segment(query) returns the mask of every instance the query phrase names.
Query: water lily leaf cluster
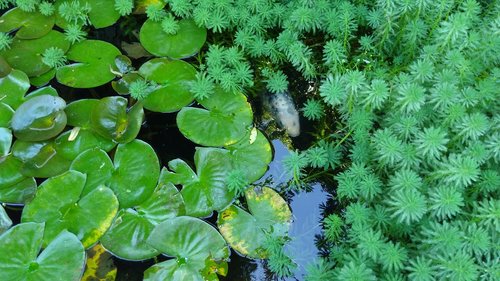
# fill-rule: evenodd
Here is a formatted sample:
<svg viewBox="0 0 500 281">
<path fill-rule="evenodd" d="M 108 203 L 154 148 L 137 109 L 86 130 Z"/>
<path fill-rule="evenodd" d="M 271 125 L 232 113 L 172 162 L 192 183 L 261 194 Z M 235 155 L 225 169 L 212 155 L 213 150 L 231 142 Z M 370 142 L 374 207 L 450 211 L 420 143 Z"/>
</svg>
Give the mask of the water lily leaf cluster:
<svg viewBox="0 0 500 281">
<path fill-rule="evenodd" d="M 164 254 L 168 260 L 154 265 L 145 272 L 143 280 L 215 280 L 227 274 L 231 247 L 251 258 L 265 258 L 263 235 L 285 236 L 291 219 L 290 211 L 283 198 L 269 188 L 259 189 L 251 185 L 265 173 L 272 158 L 271 146 L 264 134 L 253 126 L 253 112 L 245 94 L 217 88 L 212 96 L 196 99 L 192 89 L 198 81 L 198 68 L 193 56 L 205 45 L 208 30 L 191 19 L 173 20 L 175 33 L 165 33 L 165 25 L 154 19 L 154 4 L 138 3 L 134 13 L 147 13 L 149 18 L 136 30 L 138 44 L 156 57 L 133 62 L 110 40 L 103 40 L 101 31 L 116 24 L 121 14 L 133 12 L 125 9 L 115 9 L 115 1 L 57 0 L 31 5 L 24 2 L 8 10 L 0 17 L 0 31 L 8 44 L 0 48 L 0 251 L 13 253 L 0 256 L 0 280 L 11 280 L 15 277 L 25 280 L 91 280 L 98 275 L 114 278 L 116 270 L 101 272 L 105 266 L 99 261 L 112 257 L 139 262 Z M 160 159 L 155 149 L 145 140 L 141 130 L 151 113 L 160 114 L 176 114 L 176 124 L 181 134 L 196 145 L 193 159 Z M 245 195 L 248 211 L 235 203 L 241 193 L 228 185 L 231 171 L 238 171 L 240 187 Z M 13 226 L 9 215 L 11 205 L 22 209 L 21 222 Z M 204 220 L 216 212 L 219 216 L 218 228 Z M 243 246 L 252 239 L 255 243 L 247 251 Z"/>
</svg>

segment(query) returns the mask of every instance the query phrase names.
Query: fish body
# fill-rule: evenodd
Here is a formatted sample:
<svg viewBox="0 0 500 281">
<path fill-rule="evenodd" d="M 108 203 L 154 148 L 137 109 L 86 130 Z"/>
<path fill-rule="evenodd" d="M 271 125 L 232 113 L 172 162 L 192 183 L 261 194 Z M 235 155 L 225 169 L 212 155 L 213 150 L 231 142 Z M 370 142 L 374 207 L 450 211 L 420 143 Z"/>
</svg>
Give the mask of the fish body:
<svg viewBox="0 0 500 281">
<path fill-rule="evenodd" d="M 265 92 L 263 99 L 263 104 L 266 109 L 270 112 L 280 127 L 286 130 L 289 136 L 296 137 L 300 135 L 300 130 L 299 113 L 295 106 L 295 105 L 291 96 L 288 92 L 275 93 Z"/>
</svg>

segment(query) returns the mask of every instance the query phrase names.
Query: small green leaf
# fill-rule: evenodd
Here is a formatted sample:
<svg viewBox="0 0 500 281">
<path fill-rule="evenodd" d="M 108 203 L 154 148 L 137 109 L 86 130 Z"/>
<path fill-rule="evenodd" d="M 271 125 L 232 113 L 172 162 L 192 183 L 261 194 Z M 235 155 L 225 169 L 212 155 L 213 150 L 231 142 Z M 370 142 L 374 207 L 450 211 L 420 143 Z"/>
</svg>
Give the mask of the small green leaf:
<svg viewBox="0 0 500 281">
<path fill-rule="evenodd" d="M 11 108 L 16 109 L 24 102 L 24 96 L 27 92 L 31 85 L 28 77 L 23 71 L 13 69 L 7 76 L 0 78 L 0 89 L 3 89 L 0 93 L 0 102 L 10 106 Z"/>
<path fill-rule="evenodd" d="M 148 19 L 141 28 L 140 33 L 140 41 L 144 48 L 150 53 L 160 57 L 166 56 L 172 58 L 177 59 L 189 57 L 197 53 L 205 43 L 207 32 L 205 28 L 198 27 L 192 19 L 183 19 L 179 21 L 179 29 L 175 35 L 170 35 L 162 31 L 161 23 Z"/>
<path fill-rule="evenodd" d="M 0 56 L 4 57 L 12 68 L 25 72 L 30 77 L 34 77 L 39 76 L 51 70 L 51 68 L 42 62 L 42 55 L 46 49 L 53 47 L 60 48 L 65 52 L 69 49 L 70 45 L 69 41 L 66 40 L 64 34 L 54 30 L 52 30 L 42 37 L 35 39 L 23 40 L 15 37 L 9 49 L 0 51 Z"/>
<path fill-rule="evenodd" d="M 75 88 L 91 88 L 103 85 L 111 81 L 116 76 L 111 71 L 112 67 L 115 63 L 115 57 L 122 54 L 117 48 L 111 44 L 100 40 L 84 40 L 73 45 L 66 55 L 68 60 L 76 62 L 75 63 L 58 68 L 56 74 L 56 78 L 61 84 Z"/>
<path fill-rule="evenodd" d="M 45 178 L 57 175 L 68 170 L 71 161 L 64 158 L 58 154 L 53 141 L 47 141 L 31 142 L 16 140 L 12 148 L 12 152 L 14 156 L 20 159 L 23 163 L 21 170 L 21 172 L 24 176 L 31 177 Z"/>
<path fill-rule="evenodd" d="M 0 235 L 6 231 L 8 229 L 9 229 L 12 224 L 12 221 L 6 212 L 3 206 L 1 204 L 0 206 Z"/>
<path fill-rule="evenodd" d="M 0 127 L 9 128 L 10 128 L 10 125 L 12 117 L 13 116 L 15 111 L 8 105 L 0 102 Z"/>
<path fill-rule="evenodd" d="M 176 159 L 169 162 L 168 166 L 171 171 L 165 174 L 165 180 L 176 184 L 180 184 L 183 186 L 181 193 L 184 199 L 187 215 L 198 217 L 202 217 L 209 216 L 214 210 L 219 211 L 227 207 L 234 198 L 234 193 L 229 191 L 226 187 L 226 180 L 227 174 L 232 168 L 227 150 L 214 148 L 200 148 L 196 148 L 195 156 L 196 174 L 182 159 Z"/>
<path fill-rule="evenodd" d="M 215 93 L 208 98 L 198 101 L 205 109 L 193 107 L 185 107 L 177 114 L 177 123 L 180 131 L 185 137 L 198 144 L 206 146 L 227 146 L 235 143 L 242 139 L 250 128 L 253 121 L 253 115 L 251 107 L 242 93 L 230 93 L 217 89 Z"/>
<path fill-rule="evenodd" d="M 0 158 L 7 155 L 10 151 L 10 149 L 12 142 L 12 133 L 8 128 L 0 127 Z"/>
<path fill-rule="evenodd" d="M 66 125 L 66 116 L 64 109 L 66 105 L 65 101 L 61 98 L 48 95 L 41 95 L 29 99 L 25 102 L 16 110 L 12 119 L 11 125 L 14 134 L 18 139 L 26 141 L 41 141 L 49 139 L 57 135 L 63 130 Z"/>
<path fill-rule="evenodd" d="M 24 204 L 24 202 L 32 198 L 36 191 L 36 181 L 32 178 L 26 177 L 20 173 L 23 163 L 12 155 L 9 155 L 5 157 L 0 157 L 0 202 L 16 204 Z"/>
<path fill-rule="evenodd" d="M 278 236 L 283 236 L 287 233 L 291 220 L 291 212 L 285 200 L 277 193 L 270 188 L 264 187 L 262 190 L 256 191 L 252 188 L 248 189 L 245 195 L 250 213 L 237 206 L 233 205 L 228 208 L 219 214 L 217 224 L 221 233 L 232 248 L 242 255 L 252 258 L 262 259 L 267 257 L 267 253 L 264 247 L 264 243 L 266 239 L 266 233 Z"/>
<path fill-rule="evenodd" d="M 15 36 L 20 39 L 34 39 L 39 38 L 45 35 L 52 30 L 55 20 L 53 16 L 45 16 L 38 12 L 25 12 L 18 8 L 13 8 L 3 14 L 0 18 L 0 32 L 9 32 L 18 28 Z"/>
<path fill-rule="evenodd" d="M 194 96 L 189 89 L 189 85 L 196 80 L 196 71 L 192 65 L 180 60 L 170 60 L 163 58 L 156 58 L 147 62 L 140 67 L 139 72 L 146 79 L 156 82 L 160 87 L 149 94 L 143 102 L 146 109 L 156 112 L 172 112 L 177 111 L 193 102 Z"/>
<path fill-rule="evenodd" d="M 90 119 L 92 111 L 96 107 L 99 102 L 99 99 L 80 99 L 75 101 L 68 104 L 65 110 L 67 117 L 67 124 L 76 127 L 80 127 L 86 129 L 91 128 L 91 123 Z"/>
<path fill-rule="evenodd" d="M 93 148 L 83 152 L 75 158 L 70 167 L 71 171 L 72 170 L 78 171 L 87 175 L 87 179 L 85 183 L 85 186 L 82 192 L 82 196 L 87 194 L 96 188 L 101 185 L 105 185 L 111 176 L 114 170 L 113 164 L 106 152 L 101 149 L 97 148 Z"/>
<path fill-rule="evenodd" d="M 58 136 L 54 141 L 56 150 L 59 155 L 68 160 L 73 160 L 81 153 L 88 149 L 95 148 L 99 148 L 105 151 L 109 151 L 115 147 L 116 143 L 111 140 L 102 137 L 98 135 L 87 129 L 78 129 L 77 135 L 73 139 L 72 132 L 74 131 L 67 131 Z"/>
<path fill-rule="evenodd" d="M 132 141 L 138 135 L 144 116 L 144 112 L 141 103 L 137 103 L 127 110 L 127 106 L 128 102 L 125 98 L 117 96 L 102 98 L 98 104 L 94 107 L 90 118 L 93 129 L 102 136 L 120 143 L 126 143 Z"/>
<path fill-rule="evenodd" d="M 42 238 L 44 234 L 44 223 L 29 223 L 17 224 L 5 233 L 0 236 L 0 247 L 6 254 L 0 256 L 0 280 L 25 280 L 29 281 L 48 280 L 59 280 L 76 281 L 80 279 L 85 263 L 85 253 L 82 244 L 75 235 L 65 230 L 61 231 L 39 255 L 42 244 Z M 65 266 L 60 266 L 62 261 Z"/>
<path fill-rule="evenodd" d="M 215 228 L 200 219 L 184 216 L 170 219 L 156 226 L 148 239 L 148 243 L 166 255 L 176 258 L 155 265 L 146 270 L 144 280 L 204 280 L 202 273 L 206 270 L 207 260 L 220 261 L 227 260 L 229 256 L 229 251 L 225 241 Z"/>
<path fill-rule="evenodd" d="M 66 229 L 75 234 L 82 242 L 85 248 L 87 248 L 99 240 L 109 227 L 118 210 L 118 200 L 110 189 L 104 186 L 95 189 L 84 196 L 80 196 L 85 185 L 86 178 L 84 174 L 71 170 L 63 174 L 48 179 L 41 184 L 36 194 L 35 198 L 24 207 L 21 219 L 22 222 L 46 222 L 46 227 L 43 245 L 47 245 L 61 231 Z"/>
</svg>

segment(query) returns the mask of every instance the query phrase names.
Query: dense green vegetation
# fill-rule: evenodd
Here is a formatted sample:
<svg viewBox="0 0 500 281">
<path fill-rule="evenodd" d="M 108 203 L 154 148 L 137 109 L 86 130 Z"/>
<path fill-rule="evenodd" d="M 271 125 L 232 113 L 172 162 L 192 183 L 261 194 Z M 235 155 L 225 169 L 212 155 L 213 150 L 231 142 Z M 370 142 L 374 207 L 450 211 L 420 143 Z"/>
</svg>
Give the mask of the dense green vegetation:
<svg viewBox="0 0 500 281">
<path fill-rule="evenodd" d="M 76 280 L 85 260 L 81 253 L 98 241 L 117 257 L 138 261 L 162 254 L 177 257 L 150 267 L 144 276 L 148 280 L 203 280 L 216 280 L 227 271 L 228 245 L 249 258 L 266 258 L 269 269 L 281 278 L 293 275 L 295 264 L 283 248 L 291 214 L 284 200 L 273 189 L 250 186 L 264 173 L 271 158 L 271 147 L 265 136 L 253 126 L 253 112 L 247 100 L 267 91 L 275 94 L 290 90 L 300 105 L 302 115 L 314 125 L 314 141 L 307 150 L 295 150 L 282 162 L 291 176 L 289 190 L 302 190 L 310 181 L 330 176 L 337 184 L 334 196 L 344 211 L 327 215 L 322 222 L 325 254 L 310 264 L 305 280 L 500 280 L 500 90 L 500 1 L 463 0 L 351 0 L 145 0 L 72 0 L 66 1 L 0 0 L 3 12 L 0 23 L 0 202 L 25 204 L 20 224 L 10 228 L 9 218 L 0 207 L 0 249 L 11 249 L 15 240 L 31 243 L 21 255 L 18 271 L 5 271 L 13 262 L 5 255 L 0 256 L 0 275 L 25 274 L 31 281 L 51 267 L 49 255 L 71 256 L 71 264 L 59 274 L 68 274 L 67 280 Z M 136 139 L 145 115 L 143 110 L 164 113 L 177 112 L 177 126 L 185 137 L 200 146 L 194 156 L 194 167 L 181 159 L 171 160 L 163 170 L 151 145 Z M 119 27 L 121 39 L 137 44 L 117 46 L 99 39 L 99 31 L 110 26 Z M 67 93 L 57 93 L 55 83 L 73 88 L 92 89 L 95 98 L 78 100 Z M 301 93 L 290 87 L 291 68 L 312 85 L 312 90 Z M 219 212 L 218 231 L 201 219 L 215 211 Z M 100 93 L 98 87 L 111 84 L 116 93 Z M 71 250 L 57 248 L 63 241 L 73 246 Z M 39 248 L 45 248 L 35 263 Z M 75 186 L 70 193 L 62 187 Z"/>
</svg>

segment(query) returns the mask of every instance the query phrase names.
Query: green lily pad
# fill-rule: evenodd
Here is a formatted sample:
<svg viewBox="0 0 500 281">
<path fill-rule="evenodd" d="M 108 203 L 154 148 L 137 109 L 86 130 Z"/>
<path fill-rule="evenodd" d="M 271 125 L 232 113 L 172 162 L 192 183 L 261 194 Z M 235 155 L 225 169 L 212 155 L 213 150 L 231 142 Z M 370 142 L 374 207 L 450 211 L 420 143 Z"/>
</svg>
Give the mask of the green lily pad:
<svg viewBox="0 0 500 281">
<path fill-rule="evenodd" d="M 70 131 L 65 132 L 57 137 L 54 142 L 56 150 L 62 157 L 69 160 L 73 160 L 81 153 L 88 149 L 95 148 L 100 148 L 105 151 L 109 151 L 115 147 L 116 143 L 111 140 L 102 137 L 98 135 L 87 129 L 82 129 L 78 127 Z M 77 130 L 76 136 L 71 135 L 75 129 Z"/>
<path fill-rule="evenodd" d="M 11 67 L 25 72 L 30 77 L 34 77 L 39 76 L 51 70 L 52 68 L 42 62 L 42 55 L 47 48 L 54 47 L 59 48 L 66 52 L 70 48 L 70 43 L 65 38 L 64 34 L 55 30 L 51 30 L 50 32 L 40 38 L 27 40 L 21 39 L 15 37 L 9 49 L 0 51 L 0 56 L 3 56 L 7 61 Z"/>
<path fill-rule="evenodd" d="M 53 16 L 45 16 L 38 12 L 26 12 L 16 7 L 4 13 L 0 18 L 0 32 L 9 32 L 15 29 L 20 28 L 16 33 L 16 37 L 20 39 L 34 39 L 39 38 L 45 35 L 52 30 L 55 20 Z"/>
<path fill-rule="evenodd" d="M 37 184 L 34 178 L 25 176 L 20 173 L 23 163 L 12 155 L 9 155 L 5 157 L 0 157 L 0 202 L 15 204 L 22 204 L 33 197 L 36 191 Z"/>
<path fill-rule="evenodd" d="M 59 233 L 65 229 L 75 234 L 82 242 L 85 248 L 89 247 L 99 240 L 109 227 L 118 210 L 118 201 L 116 197 L 110 189 L 104 186 L 94 189 L 82 198 L 81 193 L 85 184 L 86 176 L 79 172 L 71 170 L 58 176 L 50 178 L 45 181 L 40 185 L 35 198 L 24 207 L 21 219 L 22 222 L 46 222 L 46 228 L 43 243 L 43 245 L 47 245 Z"/>
<path fill-rule="evenodd" d="M 160 57 L 164 56 L 176 59 L 189 57 L 197 53 L 205 43 L 207 34 L 206 28 L 198 27 L 192 19 L 181 19 L 179 22 L 179 29 L 175 35 L 170 35 L 164 32 L 161 26 L 161 22 L 156 22 L 149 19 L 142 25 L 140 32 L 140 41 L 143 47 L 150 53 Z"/>
<path fill-rule="evenodd" d="M 144 118 L 144 112 L 141 103 L 135 103 L 129 110 L 127 107 L 128 102 L 125 98 L 117 96 L 112 96 L 101 99 L 98 104 L 94 107 L 90 118 L 93 129 L 102 136 L 120 143 L 126 143 L 132 141 L 138 134 Z"/>
<path fill-rule="evenodd" d="M 234 198 L 234 192 L 229 191 L 225 184 L 228 172 L 232 169 L 227 150 L 214 148 L 196 148 L 194 158 L 196 169 L 196 174 L 187 163 L 180 159 L 176 159 L 169 162 L 168 166 L 171 171 L 165 174 L 165 180 L 173 183 L 182 185 L 181 193 L 184 199 L 187 215 L 197 217 L 204 217 L 208 216 L 214 211 L 218 211 L 224 209 L 231 203 Z"/>
<path fill-rule="evenodd" d="M 93 148 L 83 152 L 75 158 L 70 167 L 71 170 L 75 170 L 87 174 L 87 179 L 84 188 L 82 192 L 82 196 L 87 194 L 94 189 L 101 185 L 105 185 L 106 183 L 112 175 L 114 168 L 113 164 L 106 152 L 101 149 L 97 148 Z"/>
<path fill-rule="evenodd" d="M 63 130 L 66 125 L 66 115 L 64 111 L 66 104 L 62 98 L 49 95 L 42 95 L 31 98 L 25 102 L 16 110 L 12 119 L 11 125 L 14 134 L 18 139 L 26 141 L 40 141 L 49 139 L 57 135 Z"/>
<path fill-rule="evenodd" d="M 87 3 L 90 5 L 91 9 L 88 15 L 91 23 L 95 28 L 102 28 L 107 27 L 112 25 L 120 18 L 120 14 L 116 10 L 114 6 L 116 2 L 113 0 L 72 0 L 73 1 L 77 1 L 81 3 Z M 68 22 L 58 13 L 56 13 L 56 23 L 59 27 L 64 28 L 68 27 Z M 57 11 L 60 5 L 69 0 L 58 0 L 53 4 Z"/>
<path fill-rule="evenodd" d="M 4 209 L 2 205 L 0 205 L 0 235 L 6 231 L 8 229 L 9 229 L 12 224 L 12 221 Z"/>
<path fill-rule="evenodd" d="M 215 261 L 219 263 L 225 263 L 229 256 L 229 250 L 223 238 L 216 229 L 207 223 L 199 219 L 185 216 L 170 219 L 156 226 L 148 240 L 149 244 L 163 253 L 168 256 L 175 257 L 173 259 L 157 264 L 149 268 L 145 273 L 144 280 L 208 280 L 206 270 L 207 260 Z"/>
<path fill-rule="evenodd" d="M 118 80 L 114 81 L 111 83 L 114 90 L 120 95 L 126 95 L 130 94 L 129 85 L 133 82 L 142 78 L 138 73 L 134 72 L 130 73 L 127 73 L 123 75 L 123 77 Z"/>
<path fill-rule="evenodd" d="M 156 112 L 172 112 L 177 111 L 193 102 L 194 96 L 189 89 L 189 85 L 196 81 L 196 71 L 192 65 L 180 60 L 170 60 L 163 58 L 156 58 L 147 62 L 140 67 L 139 72 L 146 79 L 156 82 L 160 87 L 149 94 L 143 102 L 146 109 Z"/>
<path fill-rule="evenodd" d="M 9 153 L 12 142 L 12 133 L 8 128 L 0 127 L 0 157 L 6 156 Z"/>
<path fill-rule="evenodd" d="M 23 175 L 28 177 L 47 178 L 60 174 L 68 170 L 71 163 L 71 161 L 64 158 L 57 152 L 55 145 L 53 141 L 47 141 L 31 142 L 16 140 L 12 147 L 12 154 L 23 162 L 22 167 L 20 171 Z"/>
<path fill-rule="evenodd" d="M 27 92 L 31 85 L 28 77 L 23 71 L 13 69 L 7 76 L 0 78 L 0 90 L 1 88 L 0 97 L 0 102 L 10 106 L 14 109 L 18 108 L 24 101 L 24 96 Z"/>
<path fill-rule="evenodd" d="M 0 127 L 10 128 L 10 125 L 12 117 L 14 114 L 14 110 L 8 105 L 0 102 Z"/>
<path fill-rule="evenodd" d="M 227 146 L 236 143 L 244 137 L 253 121 L 253 115 L 251 107 L 242 93 L 229 93 L 217 88 L 215 93 L 208 98 L 198 101 L 205 109 L 192 107 L 185 107 L 177 114 L 177 123 L 180 131 L 185 137 L 198 144 L 206 146 Z"/>
<path fill-rule="evenodd" d="M 86 129 L 91 128 L 91 124 L 90 117 L 95 106 L 96 107 L 100 100 L 96 99 L 80 99 L 75 101 L 68 104 L 65 110 L 67 117 L 67 124 L 76 127 L 80 127 Z"/>
<path fill-rule="evenodd" d="M 111 44 L 100 40 L 84 40 L 73 45 L 66 55 L 68 60 L 74 61 L 75 63 L 63 66 L 57 69 L 56 76 L 57 79 L 60 83 L 73 88 L 91 88 L 103 85 L 115 78 L 115 74 L 110 71 L 115 62 L 115 57 L 122 54 L 117 48 Z"/>
<path fill-rule="evenodd" d="M 160 252 L 145 242 L 155 226 L 166 220 L 177 216 L 183 213 L 183 204 L 182 197 L 177 189 L 173 184 L 160 182 L 155 191 L 149 199 L 134 208 L 122 209 L 118 214 L 108 232 L 101 238 L 101 242 L 104 247 L 114 255 L 127 260 L 142 260 L 154 257 Z"/>
<path fill-rule="evenodd" d="M 45 87 L 39 88 L 31 92 L 27 95 L 25 96 L 25 100 L 27 100 L 38 96 L 47 95 L 58 97 L 58 94 L 56 89 L 51 86 L 47 86 Z"/>
<path fill-rule="evenodd" d="M 110 159 L 104 151 L 97 149 L 88 150 L 79 155 L 72 163 L 71 168 L 87 174 L 89 178 L 89 184 L 85 187 L 85 191 L 92 190 L 102 184 L 110 187 L 116 195 L 120 203 L 120 208 L 127 208 L 137 206 L 149 198 L 154 190 L 160 173 L 158 157 L 150 145 L 140 140 L 133 140 L 132 142 L 118 145 L 114 158 L 114 164 L 112 164 Z"/>
<path fill-rule="evenodd" d="M 56 69 L 54 68 L 39 76 L 33 77 L 30 78 L 30 82 L 33 86 L 40 87 L 47 85 L 55 76 L 56 72 Z"/>
<path fill-rule="evenodd" d="M 10 65 L 7 62 L 1 55 L 0 58 L 0 78 L 3 78 L 7 76 L 11 73 L 12 69 Z"/>
<path fill-rule="evenodd" d="M 280 195 L 270 188 L 265 187 L 261 190 L 255 191 L 252 187 L 246 191 L 245 195 L 250 213 L 237 206 L 233 205 L 228 208 L 219 214 L 217 223 L 219 230 L 231 247 L 239 253 L 250 258 L 260 259 L 267 258 L 267 253 L 264 248 L 264 243 L 266 239 L 266 233 L 276 236 L 284 236 L 288 231 L 291 220 L 291 212 L 286 202 Z"/>
<path fill-rule="evenodd" d="M 268 166 L 272 159 L 272 151 L 270 143 L 261 131 L 254 128 L 242 139 L 238 142 L 225 148 L 230 151 L 231 158 L 233 162 L 233 168 L 241 171 L 245 174 L 248 183 L 252 183 L 264 175 L 267 170 Z"/>
<path fill-rule="evenodd" d="M 81 243 L 75 235 L 65 230 L 61 231 L 39 255 L 42 244 L 42 238 L 44 234 L 44 224 L 40 223 L 22 223 L 13 227 L 0 237 L 0 247 L 6 254 L 0 256 L 0 280 L 25 280 L 29 281 L 46 280 L 59 280 L 76 281 L 80 279 L 85 263 L 85 254 L 84 249 Z"/>
<path fill-rule="evenodd" d="M 126 144 L 122 144 L 118 145 L 114 158 L 114 162 L 115 170 L 112 177 L 108 183 L 110 188 L 114 191 L 120 202 L 120 208 L 126 208 L 136 206 L 140 204 L 150 197 L 154 190 L 160 174 L 159 161 L 155 152 L 149 144 L 140 140 L 134 140 Z"/>
</svg>

